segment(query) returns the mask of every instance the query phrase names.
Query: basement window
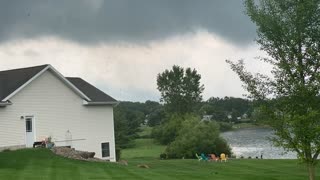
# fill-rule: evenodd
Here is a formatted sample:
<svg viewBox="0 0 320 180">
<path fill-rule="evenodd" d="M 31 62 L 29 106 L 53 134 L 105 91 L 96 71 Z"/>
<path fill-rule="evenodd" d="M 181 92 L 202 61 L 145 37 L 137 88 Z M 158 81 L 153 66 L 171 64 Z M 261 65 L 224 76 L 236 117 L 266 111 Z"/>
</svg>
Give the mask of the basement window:
<svg viewBox="0 0 320 180">
<path fill-rule="evenodd" d="M 109 142 L 104 142 L 106 143 L 101 143 L 102 155 L 102 157 L 109 157 L 110 155 L 110 149 Z"/>
</svg>

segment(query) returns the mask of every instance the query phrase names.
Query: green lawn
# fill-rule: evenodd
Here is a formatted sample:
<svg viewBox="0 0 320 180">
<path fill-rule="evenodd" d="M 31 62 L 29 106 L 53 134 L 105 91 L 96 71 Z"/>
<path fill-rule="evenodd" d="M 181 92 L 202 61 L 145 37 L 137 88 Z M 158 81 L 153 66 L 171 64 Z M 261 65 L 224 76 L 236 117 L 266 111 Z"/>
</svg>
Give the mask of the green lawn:
<svg viewBox="0 0 320 180">
<path fill-rule="evenodd" d="M 188 179 L 243 180 L 258 180 L 262 179 L 271 180 L 282 179 L 295 180 L 307 179 L 307 175 L 304 166 L 300 164 L 295 160 L 261 160 L 251 159 L 231 160 L 227 163 L 205 162 L 199 162 L 196 160 L 159 160 L 158 157 L 165 147 L 159 145 L 155 145 L 151 139 L 139 139 L 135 148 L 129 149 L 123 151 L 123 159 L 128 160 L 128 166 L 112 163 L 106 163 L 86 162 L 75 160 L 66 159 L 55 155 L 45 149 L 37 149 L 21 150 L 9 152 L 4 152 L 0 153 L 0 179 L 7 180 L 26 179 L 35 180 L 58 179 L 56 180 L 71 179 L 79 180 L 84 179 L 95 179 L 143 179 L 158 180 L 169 179 L 179 179 L 183 180 Z M 143 169 L 136 166 L 139 164 L 147 164 L 151 169 Z M 317 173 L 320 174 L 319 168 Z"/>
<path fill-rule="evenodd" d="M 155 144 L 153 140 L 154 139 L 138 139 L 136 140 L 135 141 L 135 148 L 125 149 L 121 151 L 121 159 L 136 159 L 145 158 L 154 159 L 158 159 L 160 154 L 164 152 L 165 148 L 165 146 Z"/>
<path fill-rule="evenodd" d="M 145 125 L 141 125 L 140 130 L 142 131 L 137 134 L 141 137 L 149 136 L 149 138 L 152 132 L 152 129 L 154 128 L 150 127 L 149 127 Z"/>
</svg>

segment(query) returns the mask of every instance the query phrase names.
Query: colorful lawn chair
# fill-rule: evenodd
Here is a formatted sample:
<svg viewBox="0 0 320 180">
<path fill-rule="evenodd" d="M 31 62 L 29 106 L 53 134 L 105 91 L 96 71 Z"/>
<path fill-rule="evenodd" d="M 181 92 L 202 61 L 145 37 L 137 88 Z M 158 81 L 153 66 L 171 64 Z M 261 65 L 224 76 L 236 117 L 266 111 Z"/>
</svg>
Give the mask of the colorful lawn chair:
<svg viewBox="0 0 320 180">
<path fill-rule="evenodd" d="M 201 158 L 196 152 L 196 156 L 199 162 L 200 161 L 202 160 L 202 156 Z"/>
<path fill-rule="evenodd" d="M 226 162 L 227 160 L 226 155 L 223 153 L 221 153 L 220 158 L 221 162 L 224 161 Z"/>
<path fill-rule="evenodd" d="M 219 159 L 219 157 L 216 157 L 215 154 L 210 154 L 211 160 L 212 161 L 218 161 Z"/>
<path fill-rule="evenodd" d="M 201 153 L 201 156 L 202 160 L 207 161 L 209 160 L 207 156 L 203 153 Z"/>
</svg>

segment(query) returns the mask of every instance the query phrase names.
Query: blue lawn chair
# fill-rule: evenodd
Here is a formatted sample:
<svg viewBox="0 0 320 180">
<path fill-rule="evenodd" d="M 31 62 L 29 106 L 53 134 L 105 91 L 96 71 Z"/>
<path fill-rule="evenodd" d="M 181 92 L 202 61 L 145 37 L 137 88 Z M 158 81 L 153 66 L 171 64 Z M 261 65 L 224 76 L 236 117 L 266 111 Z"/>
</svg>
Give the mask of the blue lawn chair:
<svg viewBox="0 0 320 180">
<path fill-rule="evenodd" d="M 209 160 L 207 156 L 203 153 L 201 153 L 201 156 L 202 160 L 207 161 Z"/>
</svg>

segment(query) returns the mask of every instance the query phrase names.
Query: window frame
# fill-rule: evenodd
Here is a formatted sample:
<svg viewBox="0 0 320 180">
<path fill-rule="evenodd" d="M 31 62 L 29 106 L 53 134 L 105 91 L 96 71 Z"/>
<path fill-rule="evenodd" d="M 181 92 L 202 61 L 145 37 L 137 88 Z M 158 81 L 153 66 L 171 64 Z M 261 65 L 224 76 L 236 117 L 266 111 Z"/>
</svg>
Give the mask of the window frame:
<svg viewBox="0 0 320 180">
<path fill-rule="evenodd" d="M 27 117 L 25 121 L 26 123 L 26 132 L 33 132 L 33 123 L 32 118 L 28 117 Z"/>
<path fill-rule="evenodd" d="M 101 152 L 102 158 L 105 158 L 110 157 L 110 142 L 102 142 L 101 145 Z"/>
</svg>

